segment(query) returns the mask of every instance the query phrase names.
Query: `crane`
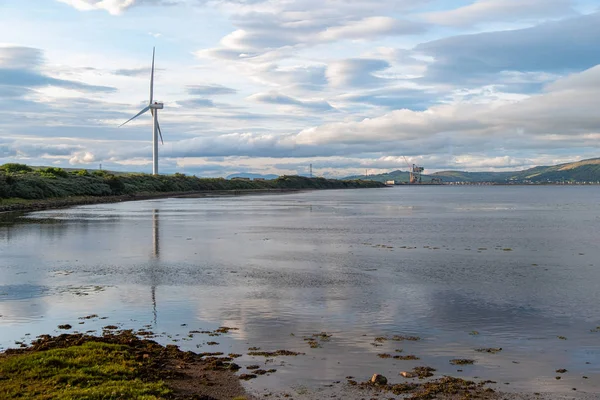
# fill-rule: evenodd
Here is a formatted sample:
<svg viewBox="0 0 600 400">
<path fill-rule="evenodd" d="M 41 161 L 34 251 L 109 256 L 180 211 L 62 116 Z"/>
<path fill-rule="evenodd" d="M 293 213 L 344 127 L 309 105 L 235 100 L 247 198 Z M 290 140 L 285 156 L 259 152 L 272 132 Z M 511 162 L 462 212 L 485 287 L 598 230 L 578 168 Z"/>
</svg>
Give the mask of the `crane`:
<svg viewBox="0 0 600 400">
<path fill-rule="evenodd" d="M 415 164 L 410 165 L 410 164 L 404 155 L 403 157 L 409 169 L 410 179 L 409 177 L 409 182 L 410 184 L 414 184 L 421 183 L 421 174 L 424 170 L 424 168 L 420 167 Z"/>
<path fill-rule="evenodd" d="M 413 173 L 413 168 L 408 161 L 404 155 L 403 157 L 408 167 L 409 175 L 410 175 L 409 179 L 409 183 L 412 184 L 416 183 L 416 181 L 415 177 Z M 414 167 L 414 164 L 413 165 Z"/>
</svg>

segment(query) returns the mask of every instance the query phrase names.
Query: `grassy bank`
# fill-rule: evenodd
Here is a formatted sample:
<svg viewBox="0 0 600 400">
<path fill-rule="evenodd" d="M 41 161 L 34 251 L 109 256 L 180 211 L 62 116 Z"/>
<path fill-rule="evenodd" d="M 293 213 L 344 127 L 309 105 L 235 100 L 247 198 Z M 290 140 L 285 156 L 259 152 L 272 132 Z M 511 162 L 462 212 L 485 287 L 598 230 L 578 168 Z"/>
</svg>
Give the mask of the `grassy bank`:
<svg viewBox="0 0 600 400">
<path fill-rule="evenodd" d="M 371 188 L 385 186 L 378 182 L 355 180 L 345 181 L 321 178 L 311 178 L 296 176 L 283 176 L 273 180 L 259 181 L 228 180 L 221 178 L 201 178 L 180 174 L 156 176 L 145 174 L 121 174 L 117 175 L 104 171 L 89 172 L 85 170 L 69 171 L 58 168 L 46 168 L 36 169 L 20 164 L 5 164 L 0 167 L 0 211 L 38 209 L 58 206 L 139 199 L 189 193 L 210 192 L 244 192 L 280 190 Z"/>
<path fill-rule="evenodd" d="M 138 339 L 130 330 L 116 334 L 106 334 L 98 338 L 81 334 L 65 334 L 57 337 L 43 336 L 26 348 L 8 350 L 0 356 L 0 398 L 41 400 L 52 399 L 137 399 L 144 400 L 169 399 L 246 399 L 238 378 L 232 373 L 240 368 L 229 359 L 180 351 L 176 346 L 162 346 L 151 340 Z"/>
</svg>

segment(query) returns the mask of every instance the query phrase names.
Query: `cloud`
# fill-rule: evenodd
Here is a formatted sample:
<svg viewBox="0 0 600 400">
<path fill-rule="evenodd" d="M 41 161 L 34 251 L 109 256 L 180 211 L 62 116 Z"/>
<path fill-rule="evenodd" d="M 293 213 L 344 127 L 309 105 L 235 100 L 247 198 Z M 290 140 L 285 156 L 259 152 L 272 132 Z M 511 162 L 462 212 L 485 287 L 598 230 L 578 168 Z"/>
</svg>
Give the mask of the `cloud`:
<svg viewBox="0 0 600 400">
<path fill-rule="evenodd" d="M 69 5 L 81 11 L 104 10 L 113 15 L 118 15 L 130 8 L 136 5 L 156 5 L 169 6 L 183 3 L 181 1 L 161 0 L 58 0 L 58 1 Z"/>
<path fill-rule="evenodd" d="M 177 104 L 183 107 L 188 108 L 210 108 L 215 107 L 215 103 L 211 100 L 209 99 L 199 98 L 195 98 L 193 99 L 181 100 L 177 101 Z"/>
<path fill-rule="evenodd" d="M 330 111 L 334 109 L 328 102 L 321 100 L 302 100 L 274 92 L 267 93 L 260 93 L 250 96 L 249 99 L 263 103 L 287 106 L 292 106 L 314 111 Z"/>
<path fill-rule="evenodd" d="M 35 87 L 52 86 L 68 89 L 90 92 L 115 92 L 117 88 L 104 86 L 91 85 L 75 81 L 58 79 L 47 76 L 35 71 L 30 71 L 22 69 L 12 69 L 0 68 L 0 85 L 13 86 Z"/>
<path fill-rule="evenodd" d="M 10 140 L 2 144 L 3 150 L 6 157 L 10 156 L 33 157 L 44 157 L 48 156 L 52 157 L 61 156 L 68 156 L 83 149 L 81 145 L 72 145 L 64 143 L 54 144 L 33 141 L 31 140 Z"/>
<path fill-rule="evenodd" d="M 408 109 L 416 111 L 426 109 L 432 105 L 443 101 L 443 94 L 436 91 L 429 90 L 424 88 L 387 87 L 382 89 L 368 90 L 340 95 L 335 101 L 355 103 L 360 103 L 377 107 L 383 107 L 389 109 Z"/>
<path fill-rule="evenodd" d="M 328 66 L 326 73 L 327 78 L 330 84 L 334 86 L 351 86 L 355 87 L 372 86 L 384 84 L 386 80 L 375 76 L 374 73 L 391 67 L 387 61 L 375 59 L 346 59 L 332 62 Z"/>
<path fill-rule="evenodd" d="M 476 25 L 480 25 L 488 22 L 505 21 L 512 23 L 523 20 L 534 20 L 548 18 L 564 18 L 565 16 L 577 14 L 573 8 L 573 0 L 530 0 L 526 1 L 516 0 L 478 0 L 466 6 L 444 11 L 432 12 L 422 15 L 426 20 L 434 24 L 462 27 Z"/>
<path fill-rule="evenodd" d="M 41 70 L 43 63 L 43 54 L 41 50 L 27 47 L 7 46 L 0 46 L 0 91 L 9 92 L 14 97 L 19 90 L 26 94 L 29 88 L 37 88 L 47 86 L 53 86 L 68 89 L 90 92 L 116 92 L 115 88 L 106 86 L 92 85 L 81 82 L 54 78 L 44 74 Z"/>
<path fill-rule="evenodd" d="M 188 94 L 195 96 L 218 95 L 223 95 L 236 94 L 237 90 L 227 87 L 221 85 L 211 84 L 204 85 L 188 85 L 186 89 Z"/>
<path fill-rule="evenodd" d="M 327 28 L 318 34 L 318 38 L 322 41 L 331 41 L 353 39 L 373 39 L 380 36 L 404 35 L 421 33 L 425 31 L 426 27 L 422 24 L 416 22 L 396 19 L 389 17 L 377 16 L 349 22 L 345 25 L 333 26 Z"/>
<path fill-rule="evenodd" d="M 65 3 L 79 10 L 85 11 L 96 10 L 105 10 L 114 15 L 117 15 L 134 5 L 136 2 L 136 0 L 57 0 L 60 2 Z"/>
<path fill-rule="evenodd" d="M 231 20 L 236 29 L 222 38 L 218 47 L 198 52 L 197 56 L 231 60 L 262 61 L 272 53 L 277 52 L 272 58 L 291 53 L 295 50 L 343 40 L 372 40 L 391 36 L 410 35 L 424 32 L 429 27 L 421 22 L 391 17 L 405 10 L 414 7 L 414 3 L 410 1 L 398 1 L 384 0 L 375 3 L 361 0 L 346 2 L 331 0 L 320 1 L 314 0 L 291 0 L 284 2 L 276 2 L 270 1 L 253 3 L 224 1 L 231 13 Z"/>
<path fill-rule="evenodd" d="M 38 49 L 28 47 L 12 46 L 0 46 L 0 68 L 13 69 L 32 69 L 40 66 L 43 62 L 43 52 Z"/>
<path fill-rule="evenodd" d="M 86 152 L 77 152 L 72 155 L 72 156 L 69 160 L 69 164 L 73 165 L 86 164 L 94 162 L 96 160 L 94 154 L 88 151 L 84 151 Z"/>
<path fill-rule="evenodd" d="M 0 83 L 0 99 L 3 98 L 5 99 L 10 98 L 10 99 L 17 98 L 21 98 L 31 94 L 32 90 L 24 87 L 10 86 L 2 86 Z"/>
<path fill-rule="evenodd" d="M 131 77 L 140 77 L 140 76 L 149 78 L 151 74 L 151 67 L 140 67 L 142 68 L 122 69 L 118 69 L 113 71 L 114 76 L 115 75 Z"/>
<path fill-rule="evenodd" d="M 500 81 L 497 74 L 506 71 L 561 73 L 566 73 L 586 69 L 600 63 L 600 43 L 597 39 L 600 35 L 600 12 L 566 20 L 545 23 L 531 28 L 456 36 L 421 44 L 415 47 L 415 52 L 426 55 L 435 59 L 429 64 L 425 77 L 427 81 L 450 82 L 456 85 L 467 84 L 485 85 Z"/>
</svg>

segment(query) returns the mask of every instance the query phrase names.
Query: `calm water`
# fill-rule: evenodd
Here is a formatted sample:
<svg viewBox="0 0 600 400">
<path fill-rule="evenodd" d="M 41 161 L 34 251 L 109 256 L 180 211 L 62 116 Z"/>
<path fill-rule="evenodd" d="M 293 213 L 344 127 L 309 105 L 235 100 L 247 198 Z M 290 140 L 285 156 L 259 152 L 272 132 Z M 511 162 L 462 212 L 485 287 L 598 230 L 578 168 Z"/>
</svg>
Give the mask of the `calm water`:
<svg viewBox="0 0 600 400">
<path fill-rule="evenodd" d="M 351 375 L 363 381 L 376 371 L 401 382 L 398 372 L 421 364 L 436 367 L 439 374 L 496 379 L 504 390 L 572 391 L 600 392 L 600 332 L 589 331 L 600 324 L 600 187 L 400 187 L 385 189 L 333 191 L 227 198 L 171 199 L 76 207 L 0 218 L 0 350 L 43 333 L 58 333 L 57 324 L 69 323 L 78 331 L 97 330 L 108 324 L 137 329 L 147 324 L 161 343 L 175 343 L 190 350 L 246 353 L 251 345 L 267 350 L 287 349 L 305 352 L 305 356 L 277 358 L 278 373 L 248 383 L 255 390 L 296 386 L 319 387 Z M 386 342 L 374 347 L 374 337 L 399 334 L 421 336 L 421 342 Z M 302 338 L 325 330 L 334 336 L 320 348 L 311 349 Z M 392 353 L 399 348 L 422 359 L 416 362 L 377 358 L 377 353 Z M 223 325 L 240 328 L 224 336 L 188 335 L 189 330 L 211 330 Z M 474 366 L 455 367 L 449 364 L 451 358 L 475 358 Z M 502 347 L 497 355 L 473 351 L 482 347 Z M 242 365 L 265 360 L 245 355 L 236 362 Z M 558 368 L 569 369 L 560 381 L 554 379 Z M 107 319 L 78 320 L 91 313 Z"/>
</svg>

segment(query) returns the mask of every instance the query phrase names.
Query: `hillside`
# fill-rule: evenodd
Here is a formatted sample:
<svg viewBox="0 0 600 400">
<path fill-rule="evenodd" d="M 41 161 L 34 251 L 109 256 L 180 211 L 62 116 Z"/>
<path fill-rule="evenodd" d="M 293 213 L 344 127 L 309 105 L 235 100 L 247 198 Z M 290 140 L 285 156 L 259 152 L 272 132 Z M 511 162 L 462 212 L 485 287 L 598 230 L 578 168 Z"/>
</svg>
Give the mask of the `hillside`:
<svg viewBox="0 0 600 400">
<path fill-rule="evenodd" d="M 477 172 L 455 171 L 443 171 L 428 175 L 422 175 L 422 182 L 427 183 L 431 182 L 432 178 L 440 178 L 444 182 L 472 182 L 515 183 L 555 183 L 570 182 L 574 183 L 593 182 L 600 182 L 600 158 L 594 158 L 575 162 L 562 164 L 551 166 L 540 166 L 521 171 L 501 172 Z M 403 171 L 397 170 L 384 174 L 365 176 L 355 176 L 344 179 L 361 179 L 382 182 L 389 180 L 393 180 L 404 183 L 408 181 L 409 173 Z"/>
</svg>

